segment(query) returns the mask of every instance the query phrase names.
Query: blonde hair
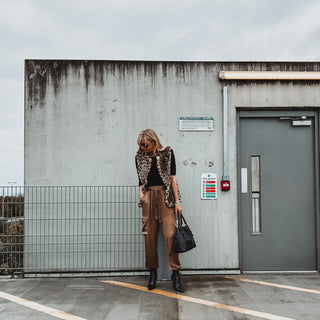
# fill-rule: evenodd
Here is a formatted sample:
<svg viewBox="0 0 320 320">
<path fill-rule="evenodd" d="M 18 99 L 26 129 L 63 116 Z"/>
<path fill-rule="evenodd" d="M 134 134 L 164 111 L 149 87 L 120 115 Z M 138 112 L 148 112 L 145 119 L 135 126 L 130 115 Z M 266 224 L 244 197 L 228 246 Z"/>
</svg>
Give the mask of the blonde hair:
<svg viewBox="0 0 320 320">
<path fill-rule="evenodd" d="M 158 136 L 153 129 L 146 129 L 142 131 L 141 131 L 137 139 L 137 143 L 139 147 L 139 150 L 137 151 L 141 151 L 141 143 L 143 139 L 146 139 L 151 142 L 154 142 L 154 147 L 153 152 L 154 154 L 158 154 L 160 150 L 164 149 L 163 148 L 163 145 L 161 144 Z"/>
</svg>

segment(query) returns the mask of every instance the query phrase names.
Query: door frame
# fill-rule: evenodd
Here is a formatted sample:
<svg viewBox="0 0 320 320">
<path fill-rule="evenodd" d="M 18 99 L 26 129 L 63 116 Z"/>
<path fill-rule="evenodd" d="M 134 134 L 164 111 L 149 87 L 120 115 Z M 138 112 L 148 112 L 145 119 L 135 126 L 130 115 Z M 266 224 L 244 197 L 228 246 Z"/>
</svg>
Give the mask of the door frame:
<svg viewBox="0 0 320 320">
<path fill-rule="evenodd" d="M 279 117 L 301 116 L 306 115 L 314 118 L 314 139 L 315 187 L 315 197 L 316 223 L 315 227 L 316 241 L 316 260 L 317 264 L 316 269 L 320 273 L 320 211 L 319 213 L 320 205 L 319 189 L 320 181 L 319 171 L 320 173 L 319 155 L 320 145 L 319 147 L 320 135 L 319 129 L 320 123 L 320 116 L 319 109 L 308 107 L 303 108 L 299 107 L 276 108 L 246 107 L 236 107 L 236 112 L 237 152 L 237 186 L 238 190 L 237 194 L 238 206 L 238 225 L 239 263 L 240 271 L 243 272 L 242 249 L 241 207 L 240 205 L 241 189 L 240 147 L 240 118 L 264 118 L 268 117 L 272 118 Z"/>
</svg>

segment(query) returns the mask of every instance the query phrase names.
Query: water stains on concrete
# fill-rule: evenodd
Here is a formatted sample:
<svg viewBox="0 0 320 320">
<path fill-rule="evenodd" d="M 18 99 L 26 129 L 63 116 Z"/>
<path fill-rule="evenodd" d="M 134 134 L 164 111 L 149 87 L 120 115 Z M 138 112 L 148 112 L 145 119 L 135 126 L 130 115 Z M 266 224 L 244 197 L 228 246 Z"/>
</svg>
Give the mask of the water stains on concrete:
<svg viewBox="0 0 320 320">
<path fill-rule="evenodd" d="M 197 81 L 197 77 L 203 72 L 213 78 L 216 73 L 216 81 L 218 77 L 216 70 L 243 71 L 320 71 L 320 64 L 309 62 L 235 62 L 193 62 L 167 61 L 163 62 L 159 61 L 116 61 L 94 60 L 25 60 L 25 77 L 27 108 L 33 109 L 37 107 L 42 107 L 45 105 L 46 95 L 52 92 L 56 97 L 69 81 L 83 83 L 87 95 L 90 86 L 97 87 L 103 87 L 108 85 L 108 79 L 112 78 L 120 82 L 125 89 L 133 81 L 126 81 L 131 79 L 145 81 L 150 83 L 154 88 L 157 81 L 163 81 L 170 76 L 174 77 L 178 82 L 191 86 L 193 81 Z M 273 84 L 280 81 L 221 81 L 221 84 L 226 84 L 234 86 L 257 86 Z M 281 86 L 298 86 L 302 85 L 312 86 L 316 85 L 316 81 L 281 81 Z"/>
</svg>

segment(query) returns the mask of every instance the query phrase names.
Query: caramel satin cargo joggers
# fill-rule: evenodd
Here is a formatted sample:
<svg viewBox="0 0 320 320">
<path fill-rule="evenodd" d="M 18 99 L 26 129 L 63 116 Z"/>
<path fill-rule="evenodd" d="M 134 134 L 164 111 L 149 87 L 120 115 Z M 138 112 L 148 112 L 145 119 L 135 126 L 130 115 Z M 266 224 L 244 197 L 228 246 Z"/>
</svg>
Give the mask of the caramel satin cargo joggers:
<svg viewBox="0 0 320 320">
<path fill-rule="evenodd" d="M 162 222 L 162 229 L 164 234 L 169 266 L 169 270 L 179 270 L 181 267 L 179 260 L 178 254 L 173 251 L 173 246 L 176 223 L 176 217 L 174 212 L 174 208 L 169 208 L 165 202 L 165 190 L 163 186 L 153 186 L 149 187 L 142 200 L 143 217 L 142 220 L 142 232 L 145 238 L 145 249 L 146 263 L 145 265 L 147 269 L 159 268 L 157 251 L 158 239 L 158 235 L 160 224 Z"/>
</svg>

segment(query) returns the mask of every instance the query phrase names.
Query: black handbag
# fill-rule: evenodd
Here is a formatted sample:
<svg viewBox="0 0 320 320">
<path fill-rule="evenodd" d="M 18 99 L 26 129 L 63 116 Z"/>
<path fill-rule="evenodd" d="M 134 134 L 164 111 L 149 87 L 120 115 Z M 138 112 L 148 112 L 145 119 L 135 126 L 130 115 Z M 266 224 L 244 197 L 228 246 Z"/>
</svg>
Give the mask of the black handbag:
<svg viewBox="0 0 320 320">
<path fill-rule="evenodd" d="M 173 249 L 175 253 L 182 253 L 190 250 L 196 247 L 196 244 L 193 235 L 184 218 L 183 215 L 178 213 L 178 225 L 177 225 L 174 237 L 174 247 Z M 183 227 L 182 223 L 182 219 L 185 225 Z"/>
</svg>

